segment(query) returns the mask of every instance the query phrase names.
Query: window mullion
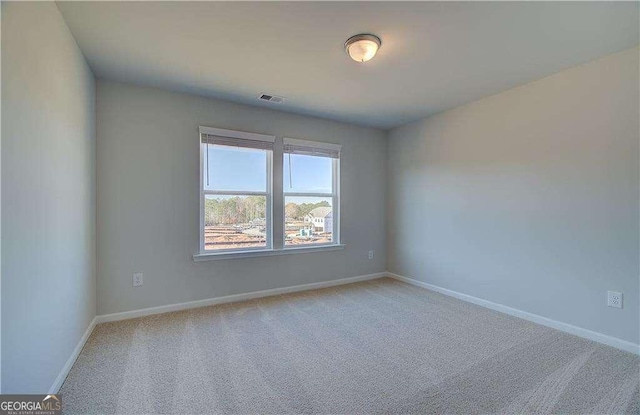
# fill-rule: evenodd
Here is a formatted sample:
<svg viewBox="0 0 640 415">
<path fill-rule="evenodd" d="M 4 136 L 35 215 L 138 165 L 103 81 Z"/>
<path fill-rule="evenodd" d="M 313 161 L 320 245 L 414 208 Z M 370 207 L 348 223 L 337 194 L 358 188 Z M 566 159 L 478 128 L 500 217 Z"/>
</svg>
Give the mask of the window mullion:
<svg viewBox="0 0 640 415">
<path fill-rule="evenodd" d="M 271 175 L 272 181 L 272 186 L 271 190 L 273 211 L 272 212 L 272 241 L 274 250 L 279 250 L 284 247 L 285 219 L 284 202 L 283 189 L 284 191 L 283 178 L 283 161 L 282 140 L 278 138 L 274 144 Z"/>
<path fill-rule="evenodd" d="M 267 179 L 266 210 L 266 217 L 267 249 L 273 249 L 273 151 L 269 151 L 271 152 L 267 152 L 266 181 Z"/>
</svg>

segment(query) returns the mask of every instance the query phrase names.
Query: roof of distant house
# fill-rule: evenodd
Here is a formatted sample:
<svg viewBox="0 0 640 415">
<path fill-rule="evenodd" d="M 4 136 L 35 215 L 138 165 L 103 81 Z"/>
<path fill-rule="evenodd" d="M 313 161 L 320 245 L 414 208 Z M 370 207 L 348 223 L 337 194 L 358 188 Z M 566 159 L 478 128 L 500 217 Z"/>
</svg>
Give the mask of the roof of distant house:
<svg viewBox="0 0 640 415">
<path fill-rule="evenodd" d="M 317 207 L 310 211 L 309 214 L 310 215 L 317 218 L 323 218 L 330 214 L 332 212 L 332 208 L 330 207 Z"/>
</svg>

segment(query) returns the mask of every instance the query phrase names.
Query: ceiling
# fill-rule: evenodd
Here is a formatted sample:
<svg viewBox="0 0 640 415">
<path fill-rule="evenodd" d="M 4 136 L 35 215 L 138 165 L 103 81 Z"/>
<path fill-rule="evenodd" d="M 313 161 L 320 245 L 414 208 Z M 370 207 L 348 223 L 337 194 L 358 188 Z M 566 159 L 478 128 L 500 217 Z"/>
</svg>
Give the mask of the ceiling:
<svg viewBox="0 0 640 415">
<path fill-rule="evenodd" d="M 469 102 L 636 45 L 639 37 L 639 2 L 236 2 L 56 2 L 69 27 L 97 77 L 220 98 L 242 103 L 387 129 Z M 382 39 L 382 46 L 376 58 L 365 64 L 354 63 L 343 50 L 343 43 L 348 37 L 361 32 L 374 33 Z M 262 103 L 255 99 L 262 92 L 286 97 L 286 104 Z"/>
</svg>

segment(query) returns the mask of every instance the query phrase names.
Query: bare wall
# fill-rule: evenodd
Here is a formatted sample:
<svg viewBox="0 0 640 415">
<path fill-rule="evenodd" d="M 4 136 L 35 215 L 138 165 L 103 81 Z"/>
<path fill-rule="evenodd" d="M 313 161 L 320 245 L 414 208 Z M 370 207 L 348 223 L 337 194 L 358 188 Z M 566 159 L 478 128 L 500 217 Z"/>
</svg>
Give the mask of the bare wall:
<svg viewBox="0 0 640 415">
<path fill-rule="evenodd" d="M 54 2 L 2 2 L 2 125 L 1 196 L 2 338 L 2 393 L 47 393 L 95 315 L 95 173 L 95 87 L 93 75 Z"/>
<path fill-rule="evenodd" d="M 639 116 L 638 51 L 636 47 L 390 131 L 388 146 L 388 269 L 395 273 L 639 344 Z M 624 292 L 624 310 L 606 307 L 606 290 Z"/>
<path fill-rule="evenodd" d="M 184 94 L 99 80 L 97 91 L 97 187 L 98 314 L 111 313 L 341 278 L 385 271 L 385 213 L 386 139 L 384 131 L 236 104 Z M 199 125 L 343 144 L 341 168 L 341 237 L 346 246 L 345 250 L 268 257 L 221 260 L 195 263 L 192 258 L 199 248 Z M 132 274 L 136 272 L 144 272 L 144 286 L 132 288 Z M 375 258 L 369 261 L 366 253 L 375 250 Z M 274 200 L 275 213 L 280 201 Z"/>
</svg>

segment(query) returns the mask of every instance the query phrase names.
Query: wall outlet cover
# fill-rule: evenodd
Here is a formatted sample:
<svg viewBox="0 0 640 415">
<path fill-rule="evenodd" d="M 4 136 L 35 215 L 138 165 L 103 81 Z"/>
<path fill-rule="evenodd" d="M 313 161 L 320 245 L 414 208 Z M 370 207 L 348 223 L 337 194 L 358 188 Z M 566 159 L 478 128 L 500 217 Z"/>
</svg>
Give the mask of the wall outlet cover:
<svg viewBox="0 0 640 415">
<path fill-rule="evenodd" d="M 143 285 L 143 274 L 141 273 L 136 273 L 134 274 L 133 275 L 133 285 L 134 287 Z"/>
<path fill-rule="evenodd" d="M 374 251 L 369 251 L 368 254 L 368 259 L 373 259 L 374 257 Z"/>
<path fill-rule="evenodd" d="M 609 291 L 607 293 L 607 305 L 610 307 L 619 308 L 623 308 L 623 295 L 621 292 Z"/>
</svg>

